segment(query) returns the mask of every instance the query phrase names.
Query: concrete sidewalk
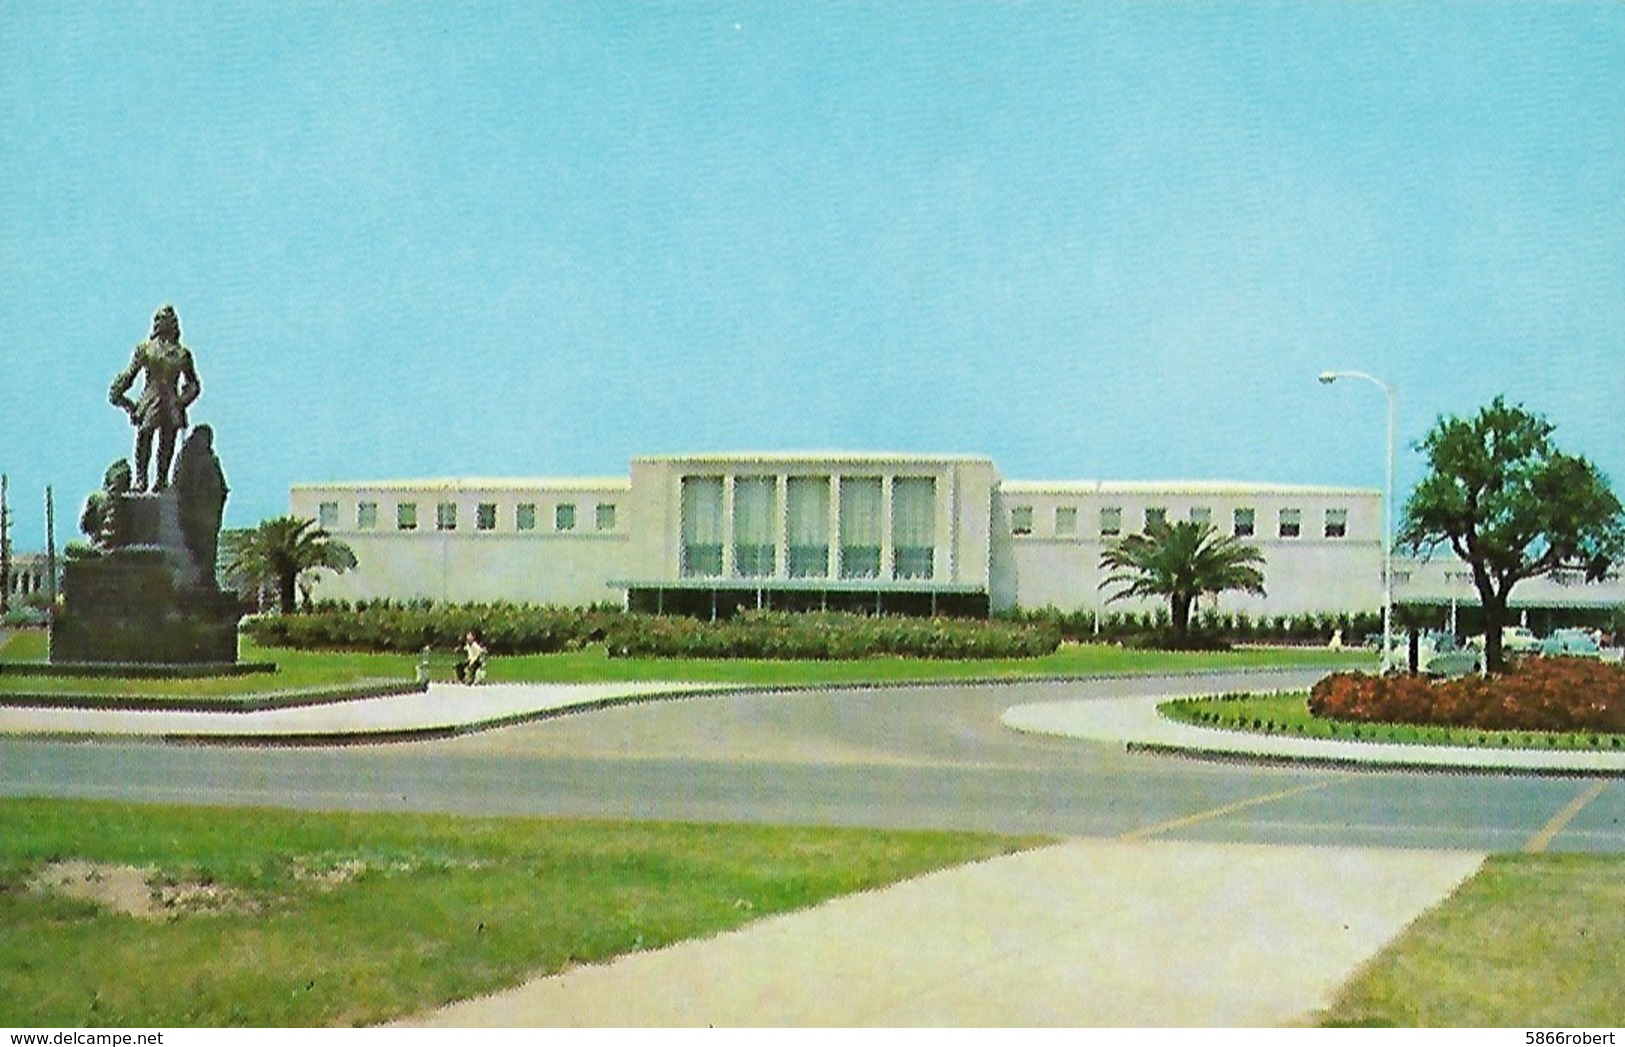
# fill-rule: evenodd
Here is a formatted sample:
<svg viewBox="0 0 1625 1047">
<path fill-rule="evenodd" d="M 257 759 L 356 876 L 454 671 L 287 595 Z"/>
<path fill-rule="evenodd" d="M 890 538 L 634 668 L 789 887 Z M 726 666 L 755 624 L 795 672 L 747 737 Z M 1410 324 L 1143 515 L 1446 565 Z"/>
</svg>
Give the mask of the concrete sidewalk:
<svg viewBox="0 0 1625 1047">
<path fill-rule="evenodd" d="M 70 737 L 144 737 L 172 741 L 235 741 L 249 744 L 346 743 L 441 737 L 572 712 L 664 696 L 678 696 L 734 690 L 727 685 L 651 681 L 586 684 L 487 684 L 471 687 L 454 684 L 431 684 L 425 692 L 250 712 L 209 711 L 199 712 L 21 708 L 0 706 L 0 733 Z"/>
<path fill-rule="evenodd" d="M 1078 841 L 939 872 L 883 890 L 841 898 L 804 912 L 765 919 L 740 930 L 535 980 L 506 992 L 449 1006 L 401 1024 L 443 1026 L 1086 1026 L 1275 1026 L 1309 1021 L 1362 962 L 1479 868 L 1481 854 L 1161 842 Z"/>
<path fill-rule="evenodd" d="M 1399 769 L 1426 769 L 1515 773 L 1625 775 L 1625 750 L 1551 750 L 1454 747 L 1314 739 L 1229 730 L 1179 723 L 1160 716 L 1156 707 L 1176 696 L 1136 697 L 1028 704 L 1009 708 L 1000 720 L 1014 730 L 1119 744 L 1151 751 L 1187 753 L 1191 755 Z"/>
</svg>

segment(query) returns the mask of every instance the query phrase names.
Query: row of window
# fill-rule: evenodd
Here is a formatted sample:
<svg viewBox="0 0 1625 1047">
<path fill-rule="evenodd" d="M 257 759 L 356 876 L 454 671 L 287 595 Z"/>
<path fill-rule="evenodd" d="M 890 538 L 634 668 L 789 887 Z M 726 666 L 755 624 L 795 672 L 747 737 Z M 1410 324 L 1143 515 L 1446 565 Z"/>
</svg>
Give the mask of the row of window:
<svg viewBox="0 0 1625 1047">
<path fill-rule="evenodd" d="M 784 478 L 781 514 L 779 476 L 684 476 L 681 481 L 681 574 L 686 577 L 717 577 L 726 573 L 723 544 L 731 531 L 733 576 L 772 577 L 779 571 L 779 548 L 784 550 L 784 574 L 791 578 L 880 578 L 883 566 L 882 547 L 891 545 L 891 576 L 900 580 L 930 580 L 934 573 L 936 486 L 932 477 L 866 477 L 790 476 Z M 732 486 L 732 515 L 725 533 L 727 487 Z M 831 552 L 838 552 L 838 566 L 831 566 Z"/>
<path fill-rule="evenodd" d="M 419 527 L 419 507 L 417 502 L 397 502 L 395 506 L 395 528 L 400 531 L 416 531 Z M 438 502 L 435 507 L 435 526 L 437 531 L 456 531 L 459 526 L 459 504 L 454 502 Z M 567 502 L 554 505 L 553 529 L 558 532 L 568 532 L 577 530 L 577 504 Z M 379 503 L 371 501 L 357 502 L 355 524 L 357 530 L 376 530 L 379 526 Z M 498 527 L 498 504 L 483 501 L 475 507 L 474 524 L 477 531 L 495 531 Z M 537 503 L 520 503 L 514 506 L 513 529 L 517 531 L 535 531 L 537 527 Z M 596 505 L 594 518 L 595 530 L 601 531 L 615 531 L 617 520 L 617 505 L 604 502 Z M 318 505 L 318 525 L 327 530 L 336 530 L 340 523 L 340 504 L 335 501 L 323 501 Z"/>
<path fill-rule="evenodd" d="M 1282 538 L 1296 538 L 1302 536 L 1303 510 L 1295 508 L 1283 508 L 1277 514 L 1277 535 Z M 1347 538 L 1348 511 L 1342 507 L 1324 510 L 1322 535 L 1329 539 Z M 1057 506 L 1054 511 L 1054 533 L 1058 536 L 1076 536 L 1079 532 L 1078 508 L 1074 506 Z M 1114 537 L 1122 534 L 1124 512 L 1121 507 L 1102 507 L 1099 512 L 1099 534 L 1103 537 Z M 1232 534 L 1237 537 L 1251 537 L 1256 534 L 1257 512 L 1253 507 L 1234 509 L 1232 521 Z M 1014 535 L 1029 535 L 1033 534 L 1034 508 L 1029 505 L 1013 506 L 1011 513 L 1011 528 Z M 1144 510 L 1143 529 L 1147 530 L 1156 524 L 1168 522 L 1168 510 L 1163 507 L 1151 507 Z M 1188 518 L 1195 523 L 1212 523 L 1212 511 L 1205 507 L 1191 507 Z"/>
</svg>

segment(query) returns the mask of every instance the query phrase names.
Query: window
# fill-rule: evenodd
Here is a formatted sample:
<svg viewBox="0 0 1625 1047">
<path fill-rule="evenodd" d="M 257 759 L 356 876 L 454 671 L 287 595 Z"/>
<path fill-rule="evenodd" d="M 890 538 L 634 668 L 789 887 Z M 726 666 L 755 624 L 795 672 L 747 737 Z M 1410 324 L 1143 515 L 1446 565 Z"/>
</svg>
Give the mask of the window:
<svg viewBox="0 0 1625 1047">
<path fill-rule="evenodd" d="M 1325 514 L 1324 529 L 1324 537 L 1329 538 L 1344 538 L 1347 534 L 1347 509 L 1328 509 Z"/>
<path fill-rule="evenodd" d="M 442 502 L 437 504 L 436 515 L 436 526 L 438 531 L 451 531 L 457 529 L 457 504 L 452 502 Z"/>
<path fill-rule="evenodd" d="M 317 525 L 324 530 L 332 530 L 338 526 L 339 516 L 339 503 L 335 501 L 324 501 L 319 504 Z"/>
<path fill-rule="evenodd" d="M 721 575 L 723 563 L 722 531 L 723 513 L 723 477 L 688 476 L 681 479 L 681 556 L 680 573 L 687 577 L 708 577 Z"/>
<path fill-rule="evenodd" d="M 560 503 L 555 506 L 555 530 L 559 532 L 571 531 L 575 529 L 576 523 L 576 506 L 572 503 Z"/>
<path fill-rule="evenodd" d="M 398 503 L 396 507 L 397 529 L 403 531 L 417 530 L 418 524 L 417 503 Z"/>
<path fill-rule="evenodd" d="M 1251 508 L 1236 508 L 1234 512 L 1233 519 L 1234 523 L 1233 532 L 1235 537 L 1252 537 L 1255 533 L 1255 510 Z"/>
<path fill-rule="evenodd" d="M 1011 531 L 1013 535 L 1030 535 L 1033 531 L 1033 510 L 1031 506 L 1014 506 L 1011 511 Z"/>
<path fill-rule="evenodd" d="M 775 536 L 778 514 L 776 478 L 771 475 L 735 478 L 733 509 L 734 571 L 741 577 L 761 577 L 774 575 L 776 566 Z"/>
<path fill-rule="evenodd" d="M 494 530 L 496 526 L 497 514 L 497 506 L 493 503 L 481 503 L 477 506 L 476 515 L 476 530 L 487 531 Z"/>
<path fill-rule="evenodd" d="M 892 485 L 893 507 L 893 572 L 896 579 L 931 579 L 934 573 L 935 483 L 933 478 L 895 478 Z"/>
<path fill-rule="evenodd" d="M 1059 536 L 1069 536 L 1076 535 L 1078 526 L 1078 511 L 1076 507 L 1067 506 L 1055 508 L 1055 533 Z"/>
<path fill-rule="evenodd" d="M 879 577 L 883 521 L 882 484 L 879 477 L 867 478 L 845 478 L 841 480 L 839 502 L 839 528 L 841 548 L 841 576 L 845 578 L 874 578 Z"/>
<path fill-rule="evenodd" d="M 1301 509 L 1281 509 L 1279 516 L 1279 528 L 1278 533 L 1280 538 L 1295 538 L 1300 536 L 1301 530 Z"/>
<path fill-rule="evenodd" d="M 1116 536 L 1122 533 L 1122 509 L 1118 507 L 1103 507 L 1100 511 L 1100 535 L 1107 537 Z"/>
<path fill-rule="evenodd" d="M 1191 507 L 1189 514 L 1190 521 L 1199 525 L 1206 524 L 1211 524 L 1212 518 L 1212 513 L 1210 508 L 1206 507 Z"/>
<path fill-rule="evenodd" d="M 378 523 L 378 506 L 376 502 L 359 502 L 357 508 L 357 516 L 356 525 L 358 529 L 365 530 L 377 529 Z"/>
<path fill-rule="evenodd" d="M 595 519 L 595 526 L 597 531 L 613 531 L 616 526 L 616 505 L 612 503 L 600 503 L 596 506 Z"/>
<path fill-rule="evenodd" d="M 826 577 L 829 572 L 829 523 L 830 487 L 828 478 L 820 476 L 788 477 L 786 491 L 788 535 L 788 573 L 791 578 Z"/>
<path fill-rule="evenodd" d="M 1148 532 L 1156 525 L 1165 525 L 1167 521 L 1167 508 L 1154 507 L 1145 509 L 1144 518 L 1144 530 Z"/>
<path fill-rule="evenodd" d="M 515 517 L 515 525 L 517 531 L 534 531 L 536 524 L 536 507 L 534 503 L 521 503 L 516 506 Z"/>
</svg>

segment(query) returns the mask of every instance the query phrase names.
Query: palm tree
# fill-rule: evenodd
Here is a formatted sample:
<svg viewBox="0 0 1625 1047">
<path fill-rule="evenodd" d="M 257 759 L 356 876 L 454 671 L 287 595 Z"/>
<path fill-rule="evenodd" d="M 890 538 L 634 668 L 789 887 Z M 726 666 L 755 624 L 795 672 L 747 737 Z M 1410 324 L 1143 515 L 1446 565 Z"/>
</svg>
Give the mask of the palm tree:
<svg viewBox="0 0 1625 1047">
<path fill-rule="evenodd" d="M 225 572 L 240 585 L 251 589 L 276 588 L 281 613 L 292 613 L 295 608 L 295 593 L 299 576 L 305 572 L 324 568 L 341 573 L 358 565 L 355 554 L 346 543 L 335 540 L 313 520 L 284 516 L 262 521 L 256 528 L 229 532 L 222 536 L 226 554 Z"/>
<path fill-rule="evenodd" d="M 1123 586 L 1108 599 L 1112 601 L 1133 597 L 1167 597 L 1170 602 L 1172 626 L 1176 643 L 1186 638 L 1192 604 L 1199 596 L 1237 589 L 1263 596 L 1262 551 L 1231 536 L 1221 535 L 1211 523 L 1193 521 L 1173 523 L 1155 521 L 1141 534 L 1128 535 L 1110 546 L 1101 554 L 1100 567 L 1111 570 L 1099 587 Z"/>
</svg>

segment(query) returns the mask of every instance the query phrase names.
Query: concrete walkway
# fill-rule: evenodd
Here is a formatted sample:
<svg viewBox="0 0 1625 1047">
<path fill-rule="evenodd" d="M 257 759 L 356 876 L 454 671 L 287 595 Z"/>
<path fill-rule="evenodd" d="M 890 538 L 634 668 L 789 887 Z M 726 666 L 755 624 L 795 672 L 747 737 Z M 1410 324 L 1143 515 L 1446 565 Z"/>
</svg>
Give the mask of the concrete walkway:
<svg viewBox="0 0 1625 1047">
<path fill-rule="evenodd" d="M 200 712 L 17 708 L 0 706 L 0 734 L 24 734 L 63 737 L 145 737 L 174 741 L 236 741 L 251 744 L 346 743 L 438 737 L 650 698 L 733 690 L 726 685 L 673 682 L 617 682 L 592 684 L 487 684 L 471 687 L 454 684 L 431 684 L 426 692 L 251 712 Z"/>
<path fill-rule="evenodd" d="M 442 1026 L 1186 1026 L 1274 1026 L 1309 1022 L 1361 963 L 1478 868 L 1482 855 L 1431 851 L 1384 851 L 1164 842 L 1077 841 L 931 874 L 881 891 L 841 898 L 807 911 L 762 920 L 740 930 L 535 980 L 504 993 L 451 1005 L 402 1024 Z"/>
<path fill-rule="evenodd" d="M 1625 775 L 1625 750 L 1549 750 L 1452 747 L 1312 739 L 1228 730 L 1178 723 L 1161 716 L 1156 709 L 1169 697 L 1150 696 L 1019 705 L 1004 712 L 1001 722 L 1014 730 L 1105 742 L 1149 750 L 1231 758 L 1406 769 L 1556 774 Z"/>
</svg>

